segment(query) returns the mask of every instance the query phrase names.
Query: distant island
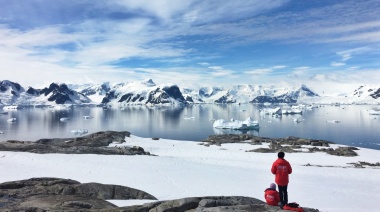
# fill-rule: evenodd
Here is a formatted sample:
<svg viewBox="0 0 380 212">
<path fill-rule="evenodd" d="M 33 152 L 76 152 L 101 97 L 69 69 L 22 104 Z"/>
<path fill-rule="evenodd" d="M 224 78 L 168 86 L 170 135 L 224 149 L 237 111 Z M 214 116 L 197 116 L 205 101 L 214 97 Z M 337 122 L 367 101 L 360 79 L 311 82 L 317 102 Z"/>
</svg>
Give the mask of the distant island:
<svg viewBox="0 0 380 212">
<path fill-rule="evenodd" d="M 380 87 L 372 86 L 361 86 L 338 96 L 324 96 L 316 93 L 305 85 L 295 88 L 284 88 L 271 86 L 267 87 L 256 85 L 237 85 L 229 88 L 217 87 L 204 87 L 199 89 L 181 88 L 174 84 L 169 84 L 157 85 L 151 80 L 122 83 L 112 85 L 108 82 L 99 84 L 69 85 L 62 83 L 52 83 L 47 87 L 41 88 L 25 87 L 15 82 L 4 80 L 0 82 L 0 106 L 12 106 L 17 105 L 21 107 L 34 106 L 50 106 L 66 104 L 77 105 L 117 105 L 121 106 L 136 105 L 146 105 L 150 106 L 159 105 L 176 105 L 199 104 L 243 104 L 247 103 L 260 104 L 380 104 Z"/>
</svg>

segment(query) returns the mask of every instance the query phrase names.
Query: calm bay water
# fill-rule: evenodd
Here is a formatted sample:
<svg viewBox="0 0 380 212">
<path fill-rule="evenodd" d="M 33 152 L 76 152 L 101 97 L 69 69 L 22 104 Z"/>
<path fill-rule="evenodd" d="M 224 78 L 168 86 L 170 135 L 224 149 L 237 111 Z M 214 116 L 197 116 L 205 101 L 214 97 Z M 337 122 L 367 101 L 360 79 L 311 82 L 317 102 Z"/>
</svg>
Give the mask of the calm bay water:
<svg viewBox="0 0 380 212">
<path fill-rule="evenodd" d="M 302 115 L 284 115 L 280 118 L 269 116 L 261 117 L 260 112 L 265 106 L 248 104 L 236 105 L 213 105 L 195 105 L 183 107 L 159 107 L 151 108 L 143 106 L 134 106 L 123 108 L 111 108 L 106 110 L 96 107 L 73 107 L 67 110 L 59 110 L 47 108 L 28 108 L 6 111 L 9 114 L 0 114 L 0 131 L 4 132 L 0 137 L 0 141 L 11 140 L 23 140 L 32 141 L 42 138 L 75 137 L 71 130 L 86 129 L 90 133 L 105 130 L 128 131 L 137 136 L 146 137 L 156 137 L 180 140 L 200 141 L 213 134 L 225 134 L 229 133 L 240 134 L 244 133 L 267 137 L 283 137 L 292 136 L 315 139 L 322 139 L 342 144 L 380 150 L 380 116 L 369 115 L 368 111 L 377 107 L 368 105 L 330 106 L 322 106 L 309 110 L 304 109 Z M 260 122 L 260 129 L 248 131 L 222 130 L 217 130 L 212 127 L 215 119 L 226 119 L 245 120 L 248 116 Z M 303 120 L 299 123 L 293 123 L 294 118 Z M 7 122 L 11 118 L 18 119 L 13 123 Z M 331 123 L 330 120 L 338 120 L 340 123 Z M 84 119 L 83 116 L 91 116 L 91 119 Z M 65 121 L 60 121 L 61 118 L 69 118 Z"/>
</svg>

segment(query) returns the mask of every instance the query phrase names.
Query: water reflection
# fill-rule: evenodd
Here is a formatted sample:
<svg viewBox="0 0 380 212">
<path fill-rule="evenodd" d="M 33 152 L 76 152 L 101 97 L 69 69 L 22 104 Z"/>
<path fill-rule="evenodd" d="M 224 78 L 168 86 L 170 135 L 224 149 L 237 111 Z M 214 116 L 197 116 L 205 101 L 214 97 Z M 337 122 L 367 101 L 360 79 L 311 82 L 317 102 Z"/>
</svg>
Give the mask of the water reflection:
<svg viewBox="0 0 380 212">
<path fill-rule="evenodd" d="M 380 149 L 380 130 L 380 116 L 369 115 L 369 111 L 375 108 L 371 106 L 357 106 L 353 105 L 344 107 L 326 106 L 311 109 L 305 109 L 302 114 L 284 115 L 278 117 L 267 115 L 261 116 L 259 112 L 265 108 L 278 106 L 269 106 L 245 104 L 241 105 L 210 105 L 192 105 L 185 107 L 157 107 L 133 106 L 121 108 L 111 108 L 105 109 L 97 107 L 75 107 L 58 110 L 47 108 L 27 108 L 19 110 L 0 111 L 0 131 L 4 132 L 0 137 L 1 141 L 13 139 L 22 140 L 36 140 L 41 138 L 64 137 L 72 137 L 77 136 L 70 132 L 80 129 L 86 130 L 90 133 L 106 130 L 128 131 L 135 135 L 143 137 L 156 137 L 181 140 L 200 141 L 206 139 L 209 135 L 218 134 L 247 134 L 268 137 L 282 137 L 293 136 L 316 139 L 321 139 L 344 144 L 376 149 Z M 239 131 L 223 129 L 216 129 L 212 128 L 214 120 L 222 119 L 229 120 L 233 118 L 237 120 L 244 120 L 249 117 L 260 122 L 260 130 Z M 16 118 L 17 122 L 11 123 L 6 121 L 11 118 Z M 331 123 L 327 120 L 339 120 L 339 122 Z M 60 121 L 61 118 L 67 118 L 65 122 Z M 87 120 L 84 116 L 93 117 Z M 303 120 L 298 123 L 293 120 Z"/>
<path fill-rule="evenodd" d="M 248 135 L 259 136 L 259 129 L 247 130 L 241 130 L 225 129 L 221 129 L 213 128 L 214 134 L 218 135 L 229 134 L 239 134 Z"/>
</svg>

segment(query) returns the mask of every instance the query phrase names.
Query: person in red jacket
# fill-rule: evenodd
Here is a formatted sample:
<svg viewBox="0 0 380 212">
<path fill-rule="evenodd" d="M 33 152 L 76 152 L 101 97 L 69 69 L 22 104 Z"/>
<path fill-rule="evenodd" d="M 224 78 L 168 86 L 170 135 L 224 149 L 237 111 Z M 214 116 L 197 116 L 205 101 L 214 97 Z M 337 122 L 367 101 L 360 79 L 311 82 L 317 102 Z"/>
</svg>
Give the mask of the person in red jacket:
<svg viewBox="0 0 380 212">
<path fill-rule="evenodd" d="M 279 152 L 278 155 L 278 159 L 274 162 L 272 166 L 271 171 L 275 176 L 275 182 L 277 183 L 279 190 L 279 194 L 281 203 L 281 207 L 288 203 L 288 197 L 287 188 L 289 181 L 289 174 L 293 173 L 292 172 L 292 169 L 290 163 L 284 159 L 285 153 L 283 152 Z"/>
<path fill-rule="evenodd" d="M 272 183 L 271 183 L 269 188 L 268 188 L 263 192 L 265 192 L 264 196 L 266 201 L 268 205 L 277 206 L 279 205 L 280 199 L 279 194 L 276 189 L 276 184 Z"/>
</svg>

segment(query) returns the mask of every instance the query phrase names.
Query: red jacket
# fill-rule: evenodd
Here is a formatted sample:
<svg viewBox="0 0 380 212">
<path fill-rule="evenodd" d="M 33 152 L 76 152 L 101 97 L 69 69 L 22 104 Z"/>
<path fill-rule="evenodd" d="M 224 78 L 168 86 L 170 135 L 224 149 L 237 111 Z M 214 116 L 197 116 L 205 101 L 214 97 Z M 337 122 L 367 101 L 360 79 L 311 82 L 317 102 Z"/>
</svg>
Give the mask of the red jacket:
<svg viewBox="0 0 380 212">
<path fill-rule="evenodd" d="M 288 185 L 289 181 L 289 179 L 288 175 L 292 173 L 292 169 L 290 164 L 289 163 L 289 162 L 284 159 L 280 158 L 278 158 L 273 164 L 271 170 L 272 173 L 275 174 L 275 181 L 277 185 L 283 186 Z"/>
<path fill-rule="evenodd" d="M 268 205 L 277 206 L 278 206 L 278 205 L 280 201 L 279 193 L 276 190 L 269 188 L 265 190 L 265 192 L 264 197 Z"/>
</svg>

